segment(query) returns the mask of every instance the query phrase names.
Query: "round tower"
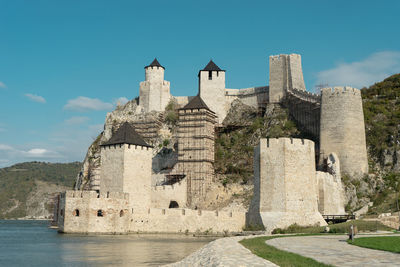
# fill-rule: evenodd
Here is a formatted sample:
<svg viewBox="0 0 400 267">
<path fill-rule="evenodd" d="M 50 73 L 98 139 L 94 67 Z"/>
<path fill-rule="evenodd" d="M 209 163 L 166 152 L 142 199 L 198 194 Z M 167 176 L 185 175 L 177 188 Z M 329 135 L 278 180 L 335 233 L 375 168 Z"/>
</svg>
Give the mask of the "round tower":
<svg viewBox="0 0 400 267">
<path fill-rule="evenodd" d="M 323 88 L 321 91 L 321 106 L 320 129 L 320 164 L 332 153 L 336 153 L 339 158 L 341 166 L 341 173 L 353 176 L 358 176 L 368 173 L 368 164 L 365 133 L 364 119 L 361 95 L 360 90 L 349 87 L 336 87 L 332 88 Z"/>
<path fill-rule="evenodd" d="M 155 58 L 151 64 L 145 67 L 145 81 L 156 82 L 160 82 L 164 81 L 164 74 L 165 68 L 160 64 L 156 58 Z"/>
<path fill-rule="evenodd" d="M 164 80 L 164 74 L 165 68 L 159 63 L 157 59 L 154 59 L 152 63 L 145 67 L 145 81 L 140 83 L 139 104 L 142 108 L 144 112 L 157 111 L 164 111 L 171 97 L 170 92 L 170 82 Z"/>
</svg>

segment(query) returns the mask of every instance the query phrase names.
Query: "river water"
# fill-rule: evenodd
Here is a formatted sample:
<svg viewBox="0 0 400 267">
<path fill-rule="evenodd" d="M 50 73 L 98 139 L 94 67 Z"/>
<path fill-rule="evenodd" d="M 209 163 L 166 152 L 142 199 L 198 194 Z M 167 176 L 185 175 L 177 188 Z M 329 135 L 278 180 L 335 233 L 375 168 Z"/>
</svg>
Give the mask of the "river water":
<svg viewBox="0 0 400 267">
<path fill-rule="evenodd" d="M 181 235 L 139 235 L 135 234 L 129 235 L 81 235 L 59 234 L 53 229 L 48 229 L 48 221 L 10 221 L 0 220 L 0 266 L 118 266 L 157 266 L 178 261 L 214 239 L 207 238 L 199 238 Z"/>
</svg>

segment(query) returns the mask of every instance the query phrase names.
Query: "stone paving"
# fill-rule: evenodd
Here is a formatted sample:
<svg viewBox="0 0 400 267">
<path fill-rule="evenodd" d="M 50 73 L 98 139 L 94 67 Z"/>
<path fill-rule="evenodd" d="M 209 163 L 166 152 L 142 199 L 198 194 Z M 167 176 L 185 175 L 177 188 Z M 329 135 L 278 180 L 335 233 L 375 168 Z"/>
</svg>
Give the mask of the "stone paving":
<svg viewBox="0 0 400 267">
<path fill-rule="evenodd" d="M 167 265 L 165 265 L 170 267 L 205 266 L 216 266 L 220 267 L 225 266 L 246 267 L 271 266 L 278 266 L 253 254 L 238 242 L 244 238 L 252 238 L 257 236 L 249 236 L 247 237 L 236 237 L 222 238 L 211 242 L 199 250 L 193 253 L 179 262 Z"/>
<path fill-rule="evenodd" d="M 400 266 L 400 254 L 364 248 L 347 244 L 346 241 L 348 237 L 344 235 L 328 235 L 326 236 L 313 236 L 277 238 L 265 241 L 266 243 L 279 249 L 289 251 L 303 256 L 312 258 L 320 262 L 333 265 L 340 266 Z M 361 235 L 365 237 L 370 235 Z"/>
</svg>

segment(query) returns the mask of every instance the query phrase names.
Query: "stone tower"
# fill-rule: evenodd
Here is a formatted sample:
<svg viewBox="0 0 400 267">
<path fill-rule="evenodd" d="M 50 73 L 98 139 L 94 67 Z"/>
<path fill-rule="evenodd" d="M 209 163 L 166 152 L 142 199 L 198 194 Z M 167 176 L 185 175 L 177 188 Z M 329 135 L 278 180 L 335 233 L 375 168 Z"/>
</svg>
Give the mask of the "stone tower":
<svg viewBox="0 0 400 267">
<path fill-rule="evenodd" d="M 191 207 L 195 207 L 203 201 L 207 189 L 214 179 L 214 129 L 216 122 L 216 117 L 215 113 L 211 111 L 201 98 L 200 96 L 196 96 L 185 106 L 179 110 L 179 119 L 178 123 L 179 127 L 178 136 L 178 162 L 172 173 L 185 175 L 187 182 L 187 206 Z"/>
<path fill-rule="evenodd" d="M 150 206 L 151 200 L 150 196 L 151 186 L 152 147 L 148 145 L 134 129 L 128 122 L 123 124 L 109 140 L 101 145 L 101 168 L 100 193 L 111 192 L 120 192 L 129 193 L 129 201 L 134 211 L 142 211 L 147 210 Z"/>
<path fill-rule="evenodd" d="M 223 120 L 226 116 L 227 112 L 225 96 L 225 70 L 221 70 L 211 59 L 204 69 L 200 70 L 198 75 L 199 79 L 199 94 L 201 98 L 207 105 L 211 111 L 215 112 L 218 118 L 218 123 L 221 124 Z"/>
<path fill-rule="evenodd" d="M 349 87 L 336 87 L 332 88 L 323 88 L 321 91 L 321 105 L 320 128 L 320 164 L 333 152 L 336 153 L 339 158 L 341 166 L 341 170 L 343 174 L 354 175 L 362 175 L 368 173 L 368 162 L 367 157 L 363 110 L 360 90 Z"/>
<path fill-rule="evenodd" d="M 141 82 L 140 86 L 139 105 L 142 106 L 144 112 L 157 111 L 164 111 L 171 97 L 170 92 L 170 82 L 164 80 L 164 73 L 165 69 L 155 58 L 152 63 L 145 67 L 145 81 Z"/>
<path fill-rule="evenodd" d="M 322 225 L 326 224 L 318 210 L 318 190 L 316 177 L 314 144 L 311 140 L 284 138 L 275 139 L 261 139 L 259 144 L 254 151 L 254 195 L 249 209 L 248 220 L 248 225 L 263 225 L 268 232 L 276 228 L 284 228 L 294 223 L 301 225 L 313 225 L 317 223 Z"/>
<path fill-rule="evenodd" d="M 269 103 L 279 103 L 285 95 L 286 91 L 291 89 L 306 90 L 303 75 L 301 61 L 301 55 L 297 54 L 292 54 L 288 55 L 282 54 L 280 55 L 270 56 L 269 59 L 270 80 L 269 85 Z"/>
</svg>

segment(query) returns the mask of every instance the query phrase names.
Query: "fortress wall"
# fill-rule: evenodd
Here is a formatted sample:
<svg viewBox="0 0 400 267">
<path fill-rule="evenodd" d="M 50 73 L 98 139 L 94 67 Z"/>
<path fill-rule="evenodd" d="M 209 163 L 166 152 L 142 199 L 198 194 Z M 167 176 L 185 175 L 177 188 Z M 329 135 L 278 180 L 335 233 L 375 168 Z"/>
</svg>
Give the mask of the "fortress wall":
<svg viewBox="0 0 400 267">
<path fill-rule="evenodd" d="M 368 164 L 366 146 L 364 119 L 361 95 L 360 90 L 349 87 L 336 87 L 334 88 L 323 88 L 321 94 L 321 108 L 320 131 L 320 164 L 330 153 L 335 152 L 338 156 L 340 160 L 341 168 L 342 173 L 350 175 L 362 175 L 368 173 Z"/>
<path fill-rule="evenodd" d="M 245 212 L 229 212 L 209 211 L 185 209 L 160 209 L 150 208 L 146 214 L 133 214 L 130 231 L 133 232 L 165 232 L 173 233 L 196 232 L 202 232 L 206 231 L 213 232 L 217 232 L 221 233 L 225 231 L 232 232 L 237 232 L 242 231 L 245 224 Z"/>
<path fill-rule="evenodd" d="M 341 215 L 346 214 L 344 208 L 344 193 L 341 181 L 340 179 L 337 181 L 334 176 L 329 173 L 317 171 L 316 175 L 318 183 L 318 208 L 320 213 L 324 215 Z"/>
<path fill-rule="evenodd" d="M 300 98 L 297 94 L 293 94 L 289 91 L 283 104 L 288 108 L 290 116 L 293 118 L 297 125 L 300 130 L 308 134 L 315 142 L 319 142 L 320 126 L 320 102 L 316 101 L 311 101 L 306 98 Z M 312 97 L 314 96 L 309 93 Z"/>
<path fill-rule="evenodd" d="M 158 208 L 169 208 L 170 202 L 172 201 L 176 201 L 181 209 L 186 206 L 187 194 L 187 181 L 188 180 L 184 179 L 179 182 L 171 185 L 167 185 L 157 186 L 152 187 L 151 196 L 151 207 Z"/>
<path fill-rule="evenodd" d="M 225 96 L 227 103 L 227 112 L 229 111 L 231 103 L 236 99 L 239 99 L 245 104 L 256 108 L 265 107 L 268 102 L 268 98 L 269 96 L 268 92 L 269 88 L 268 86 L 263 86 L 265 87 L 255 87 L 240 89 L 225 89 Z"/>
<path fill-rule="evenodd" d="M 129 203 L 129 194 L 118 192 L 110 192 L 107 194 L 98 195 L 95 191 L 67 191 L 61 195 L 60 200 L 59 220 L 58 223 L 59 231 L 67 233 L 126 233 L 129 229 L 130 218 Z M 98 216 L 98 211 L 101 210 L 103 216 Z M 77 209 L 79 212 L 79 216 L 78 216 Z"/>
<path fill-rule="evenodd" d="M 183 107 L 188 104 L 190 100 L 194 98 L 194 96 L 175 96 L 173 97 L 177 103 L 180 107 Z"/>
<path fill-rule="evenodd" d="M 247 225 L 258 224 L 262 224 L 269 232 L 276 228 L 283 228 L 295 223 L 301 225 L 326 224 L 318 210 L 318 202 L 317 183 L 315 171 L 314 146 L 314 142 L 308 140 L 284 138 L 277 139 L 260 139 L 259 147 L 255 149 L 255 155 L 254 168 L 255 166 L 254 196 L 247 218 Z"/>
</svg>

